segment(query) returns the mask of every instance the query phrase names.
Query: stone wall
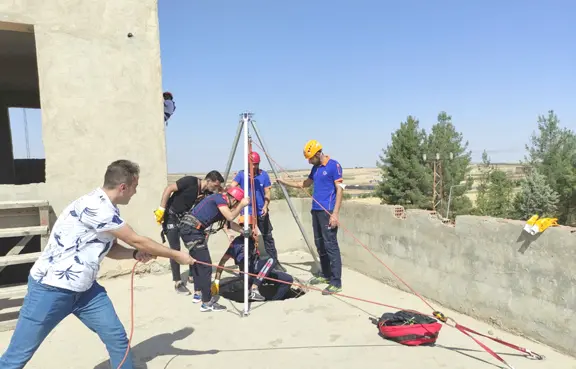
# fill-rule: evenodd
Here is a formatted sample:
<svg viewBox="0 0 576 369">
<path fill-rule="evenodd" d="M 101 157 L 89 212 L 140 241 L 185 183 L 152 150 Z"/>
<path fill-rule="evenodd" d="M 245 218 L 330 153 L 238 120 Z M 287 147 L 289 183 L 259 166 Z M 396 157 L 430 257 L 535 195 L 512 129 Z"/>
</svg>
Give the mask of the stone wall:
<svg viewBox="0 0 576 369">
<path fill-rule="evenodd" d="M 524 222 L 473 216 L 457 216 L 455 226 L 446 225 L 425 211 L 409 210 L 405 220 L 395 218 L 392 206 L 364 204 L 346 200 L 341 211 L 341 222 L 349 233 L 342 229 L 338 233 L 344 265 L 396 287 L 408 291 L 406 287 L 400 282 L 349 234 L 352 234 L 420 294 L 447 307 L 529 337 L 576 356 L 576 325 L 573 320 L 576 308 L 576 235 L 565 227 L 550 228 L 535 237 L 523 232 Z M 310 200 L 294 199 L 301 211 L 302 220 L 312 240 L 310 211 Z"/>
</svg>

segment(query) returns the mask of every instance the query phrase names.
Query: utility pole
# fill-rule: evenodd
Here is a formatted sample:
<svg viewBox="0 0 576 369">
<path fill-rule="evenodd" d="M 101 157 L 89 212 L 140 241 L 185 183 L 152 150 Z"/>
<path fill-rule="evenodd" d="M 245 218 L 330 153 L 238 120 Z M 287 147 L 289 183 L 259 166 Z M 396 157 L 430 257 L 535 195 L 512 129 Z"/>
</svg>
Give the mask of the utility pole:
<svg viewBox="0 0 576 369">
<path fill-rule="evenodd" d="M 457 184 L 450 186 L 448 202 L 446 213 L 446 214 L 445 218 L 448 219 L 449 217 L 450 206 L 451 202 L 452 194 L 452 190 L 454 187 L 465 186 L 467 185 L 465 184 Z"/>
<path fill-rule="evenodd" d="M 442 161 L 448 159 L 441 157 L 440 153 L 436 153 L 433 159 L 427 159 L 427 155 L 423 153 L 423 158 L 424 162 L 431 163 L 433 171 L 432 206 L 434 212 L 437 208 L 442 202 L 443 198 L 443 183 L 442 176 L 443 172 L 442 167 Z M 449 160 L 453 160 L 453 154 L 452 151 L 449 155 Z"/>
</svg>

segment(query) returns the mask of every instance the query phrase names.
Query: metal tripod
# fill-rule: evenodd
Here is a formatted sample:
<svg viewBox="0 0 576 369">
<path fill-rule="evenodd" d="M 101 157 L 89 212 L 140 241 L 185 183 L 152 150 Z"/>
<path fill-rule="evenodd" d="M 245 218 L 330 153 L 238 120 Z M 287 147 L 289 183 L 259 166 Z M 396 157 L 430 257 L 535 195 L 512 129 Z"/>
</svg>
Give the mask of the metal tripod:
<svg viewBox="0 0 576 369">
<path fill-rule="evenodd" d="M 241 116 L 228 160 L 224 176 L 225 183 L 227 182 L 230 171 L 235 155 L 237 148 L 243 129 L 249 130 L 249 126 L 244 126 L 246 121 L 251 126 L 262 148 L 276 179 L 280 179 L 278 173 L 268 153 L 268 150 L 260 134 L 255 121 L 252 120 L 252 113 L 243 113 Z M 321 268 L 319 261 L 311 246 L 311 244 L 305 232 L 302 224 L 292 202 L 289 194 L 284 185 L 279 184 L 282 191 L 292 214 L 292 215 L 298 226 L 306 244 L 315 262 L 315 268 L 312 266 L 312 273 L 319 272 Z M 245 176 L 246 179 L 249 176 Z"/>
</svg>

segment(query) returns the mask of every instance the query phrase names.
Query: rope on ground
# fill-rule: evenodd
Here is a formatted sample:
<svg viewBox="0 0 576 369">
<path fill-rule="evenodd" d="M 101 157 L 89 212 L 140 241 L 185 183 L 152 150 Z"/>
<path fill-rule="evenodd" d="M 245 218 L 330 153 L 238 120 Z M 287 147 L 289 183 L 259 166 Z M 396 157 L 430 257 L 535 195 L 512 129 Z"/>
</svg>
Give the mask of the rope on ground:
<svg viewBox="0 0 576 369">
<path fill-rule="evenodd" d="M 464 334 L 471 338 L 495 358 L 510 368 L 513 369 L 505 360 L 492 350 L 472 336 L 468 333 L 473 333 L 492 340 L 527 354 L 531 358 L 540 360 L 544 359 L 544 356 L 535 353 L 527 349 L 508 343 L 504 341 L 481 334 L 457 323 L 454 319 L 445 317 L 441 312 L 435 310 L 432 305 L 417 292 L 406 282 L 398 275 L 372 251 L 365 245 L 349 230 L 338 221 L 338 225 L 360 245 L 367 251 L 382 265 L 419 298 L 433 311 L 432 317 L 433 316 L 447 325 L 457 329 Z M 291 178 L 288 172 L 273 159 L 258 143 L 254 142 L 254 143 L 267 157 L 273 163 L 290 178 Z M 329 215 L 332 214 L 316 200 L 305 188 L 300 188 Z M 447 323 L 449 319 L 454 322 L 454 327 Z"/>
</svg>

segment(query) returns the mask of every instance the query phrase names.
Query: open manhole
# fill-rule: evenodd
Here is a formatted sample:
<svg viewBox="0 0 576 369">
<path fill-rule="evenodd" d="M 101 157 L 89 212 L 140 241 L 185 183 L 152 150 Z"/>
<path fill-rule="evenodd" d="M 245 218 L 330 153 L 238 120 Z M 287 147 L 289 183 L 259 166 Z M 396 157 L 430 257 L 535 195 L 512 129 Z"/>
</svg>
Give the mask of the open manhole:
<svg viewBox="0 0 576 369">
<path fill-rule="evenodd" d="M 219 289 L 219 295 L 223 298 L 240 303 L 244 303 L 244 280 L 243 275 L 239 277 L 230 277 L 221 279 Z M 265 297 L 267 301 L 271 301 L 270 299 L 277 293 L 278 284 L 271 281 L 264 281 L 259 289 L 261 295 Z M 295 286 L 291 286 L 282 299 L 276 301 L 302 297 L 307 291 Z M 294 278 L 294 283 L 302 284 L 297 278 Z"/>
</svg>

